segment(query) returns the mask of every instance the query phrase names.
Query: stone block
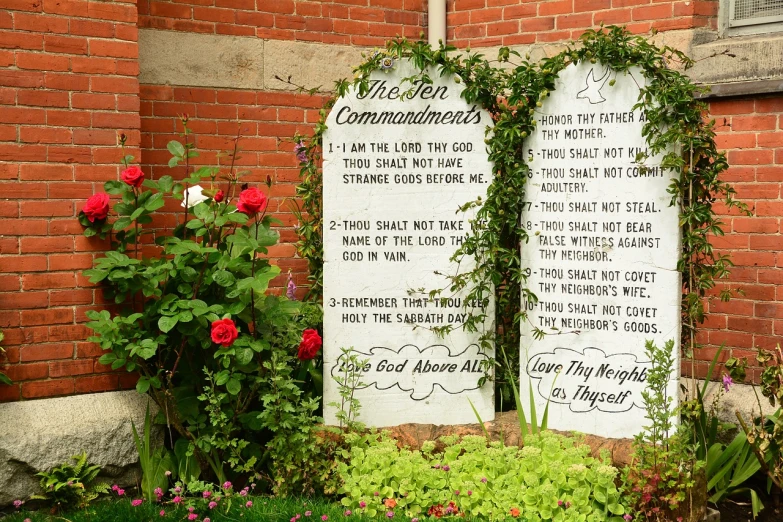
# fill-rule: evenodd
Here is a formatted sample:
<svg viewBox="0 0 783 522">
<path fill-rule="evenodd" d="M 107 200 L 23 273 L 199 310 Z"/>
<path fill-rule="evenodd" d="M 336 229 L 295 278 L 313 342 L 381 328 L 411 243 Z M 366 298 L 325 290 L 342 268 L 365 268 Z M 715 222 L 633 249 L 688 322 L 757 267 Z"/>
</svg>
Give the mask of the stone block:
<svg viewBox="0 0 783 522">
<path fill-rule="evenodd" d="M 102 466 L 101 476 L 112 483 L 130 485 L 136 482 L 138 473 L 136 467 L 139 459 L 132 435 L 131 421 L 142 431 L 148 397 L 133 390 L 0 404 L 0 504 L 0 508 L 18 499 L 25 500 L 32 494 L 40 492 L 36 473 L 49 470 L 69 460 L 71 456 L 87 451 L 89 463 Z M 156 411 L 155 405 L 150 401 L 152 414 Z M 160 431 L 156 438 L 160 439 Z"/>
</svg>

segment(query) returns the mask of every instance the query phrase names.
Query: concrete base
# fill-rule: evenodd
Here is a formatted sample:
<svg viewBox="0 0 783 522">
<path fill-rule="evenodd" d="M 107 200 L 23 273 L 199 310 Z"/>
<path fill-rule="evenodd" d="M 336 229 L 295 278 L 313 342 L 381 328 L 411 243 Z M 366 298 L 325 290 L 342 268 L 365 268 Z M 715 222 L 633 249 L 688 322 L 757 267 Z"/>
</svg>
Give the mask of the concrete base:
<svg viewBox="0 0 783 522">
<path fill-rule="evenodd" d="M 771 406 L 766 398 L 762 396 L 759 390 L 754 390 L 753 386 L 742 384 L 732 384 L 728 392 L 723 391 L 723 385 L 718 382 L 710 382 L 704 400 L 705 407 L 710 408 L 714 403 L 717 416 L 722 421 L 738 424 L 736 414 L 738 410 L 746 421 L 758 416 L 760 411 L 767 415 L 774 413 L 777 409 Z M 680 384 L 687 390 L 689 396 L 693 380 L 683 377 Z M 695 385 L 701 387 L 705 381 L 697 380 Z M 759 401 L 761 405 L 761 410 L 759 410 Z"/>
<path fill-rule="evenodd" d="M 113 484 L 128 485 L 136 484 L 138 456 L 132 436 L 131 420 L 141 432 L 148 398 L 134 390 L 0 404 L 0 507 L 6 506 L 17 499 L 25 500 L 32 494 L 40 491 L 35 473 L 48 470 L 70 460 L 71 456 L 87 451 L 89 463 L 102 466 L 101 476 Z M 157 411 L 151 403 L 151 412 Z"/>
</svg>

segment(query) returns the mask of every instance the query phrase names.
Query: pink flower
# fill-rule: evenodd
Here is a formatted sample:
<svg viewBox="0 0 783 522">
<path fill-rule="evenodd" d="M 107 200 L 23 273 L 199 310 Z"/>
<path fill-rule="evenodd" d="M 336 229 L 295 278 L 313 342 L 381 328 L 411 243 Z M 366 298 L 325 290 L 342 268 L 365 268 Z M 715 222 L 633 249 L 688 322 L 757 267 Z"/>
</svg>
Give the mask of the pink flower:
<svg viewBox="0 0 783 522">
<path fill-rule="evenodd" d="M 362 509 L 366 507 L 366 502 L 364 501 L 360 501 L 359 505 Z"/>
<path fill-rule="evenodd" d="M 485 477 L 484 476 L 481 480 L 482 483 L 487 483 L 487 478 Z"/>
<path fill-rule="evenodd" d="M 467 493 L 468 496 L 471 496 L 473 492 L 471 491 L 473 490 L 468 490 Z"/>
<path fill-rule="evenodd" d="M 245 505 L 246 508 L 248 508 L 252 507 L 253 503 L 252 501 L 247 501 Z"/>
<path fill-rule="evenodd" d="M 246 489 L 244 489 L 239 492 L 240 497 L 241 496 L 247 496 L 248 492 Z"/>
<path fill-rule="evenodd" d="M 187 508 L 188 512 L 193 513 L 195 510 L 196 509 L 192 506 L 191 506 Z"/>
<path fill-rule="evenodd" d="M 131 504 L 133 507 L 137 507 L 141 505 L 143 503 L 143 499 L 136 499 L 132 500 Z"/>
<path fill-rule="evenodd" d="M 163 492 L 161 488 L 159 487 L 154 490 L 155 495 L 159 498 L 158 499 L 163 496 Z"/>
<path fill-rule="evenodd" d="M 211 495 L 212 494 L 211 491 L 203 491 L 202 495 L 204 499 L 209 498 Z"/>
<path fill-rule="evenodd" d="M 174 490 L 176 493 L 180 493 L 182 490 L 183 489 L 179 486 L 176 486 L 174 489 Z"/>
<path fill-rule="evenodd" d="M 211 522 L 210 518 L 206 517 L 202 522 Z"/>
<path fill-rule="evenodd" d="M 389 518 L 393 518 L 394 516 L 394 512 L 392 511 L 390 511 L 386 513 L 386 517 Z"/>
<path fill-rule="evenodd" d="M 629 514 L 625 514 L 623 518 L 627 521 L 630 521 L 634 518 Z"/>
<path fill-rule="evenodd" d="M 175 496 L 172 500 L 172 502 L 176 504 L 180 504 L 182 501 L 181 497 L 179 496 Z"/>
<path fill-rule="evenodd" d="M 117 491 L 119 488 L 120 487 L 116 484 L 115 484 L 111 487 L 112 491 Z"/>
<path fill-rule="evenodd" d="M 166 477 L 170 477 L 172 474 L 172 472 L 168 470 L 164 472 Z"/>
<path fill-rule="evenodd" d="M 733 385 L 733 382 L 731 378 L 728 374 L 724 374 L 722 378 L 722 382 L 724 389 L 725 393 L 729 391 L 731 385 Z"/>
<path fill-rule="evenodd" d="M 312 515 L 312 512 L 308 510 L 309 511 L 305 511 L 304 516 L 309 517 Z"/>
<path fill-rule="evenodd" d="M 165 510 L 162 510 L 159 512 L 159 516 L 164 517 L 166 513 L 165 514 Z"/>
<path fill-rule="evenodd" d="M 460 495 L 460 490 L 455 490 L 455 495 L 458 496 Z"/>
<path fill-rule="evenodd" d="M 350 516 L 352 515 L 352 511 L 350 510 L 346 510 L 344 513 L 345 516 Z"/>
<path fill-rule="evenodd" d="M 232 488 L 232 483 L 229 481 L 227 481 L 223 483 L 222 487 L 224 490 L 228 490 Z"/>
<path fill-rule="evenodd" d="M 192 521 L 192 520 L 196 520 L 199 516 L 198 514 L 194 513 L 190 513 L 187 518 Z"/>
<path fill-rule="evenodd" d="M 322 515 L 321 518 L 321 520 L 325 522 L 326 521 L 328 520 L 328 516 L 326 515 Z"/>
<path fill-rule="evenodd" d="M 213 501 L 208 504 L 209 509 L 215 509 L 213 508 L 217 507 L 217 502 L 216 502 Z"/>
<path fill-rule="evenodd" d="M 24 503 L 24 501 L 20 500 L 15 500 L 14 499 L 13 504 L 16 509 L 20 509 L 20 508 Z"/>
<path fill-rule="evenodd" d="M 116 490 L 117 495 L 119 496 L 123 496 L 125 493 L 124 489 L 120 488 Z"/>
</svg>

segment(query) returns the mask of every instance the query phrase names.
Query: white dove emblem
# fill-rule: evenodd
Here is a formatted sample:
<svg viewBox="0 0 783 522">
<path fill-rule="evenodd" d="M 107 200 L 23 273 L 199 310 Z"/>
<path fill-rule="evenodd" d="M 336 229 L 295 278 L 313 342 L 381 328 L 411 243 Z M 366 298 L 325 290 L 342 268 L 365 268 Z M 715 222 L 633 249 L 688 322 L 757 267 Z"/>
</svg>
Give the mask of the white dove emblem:
<svg viewBox="0 0 783 522">
<path fill-rule="evenodd" d="M 579 91 L 576 97 L 578 99 L 587 99 L 590 104 L 596 104 L 603 103 L 605 100 L 600 91 L 602 89 L 609 77 L 610 68 L 607 66 L 601 78 L 597 80 L 594 77 L 594 69 L 591 68 L 586 77 L 585 84 L 586 86 L 584 90 Z"/>
</svg>

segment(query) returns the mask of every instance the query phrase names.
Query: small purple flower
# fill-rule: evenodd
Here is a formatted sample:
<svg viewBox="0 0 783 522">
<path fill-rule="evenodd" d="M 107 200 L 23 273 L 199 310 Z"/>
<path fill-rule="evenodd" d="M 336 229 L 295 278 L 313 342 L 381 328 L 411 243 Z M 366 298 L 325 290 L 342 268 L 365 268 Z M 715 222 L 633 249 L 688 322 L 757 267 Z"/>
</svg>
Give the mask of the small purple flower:
<svg viewBox="0 0 783 522">
<path fill-rule="evenodd" d="M 360 508 L 364 509 L 366 506 L 367 505 L 365 501 L 360 501 L 359 505 L 360 507 Z"/>
<path fill-rule="evenodd" d="M 441 466 L 438 464 L 437 464 L 432 467 L 435 469 L 440 469 Z"/>
<path fill-rule="evenodd" d="M 247 496 L 248 492 L 246 489 L 244 489 L 239 492 L 240 497 L 241 496 Z"/>
<path fill-rule="evenodd" d="M 419 522 L 419 519 L 415 517 L 411 519 L 411 522 Z"/>
<path fill-rule="evenodd" d="M 287 287 L 286 295 L 289 300 L 296 300 L 295 294 L 297 287 L 293 279 L 291 272 L 289 270 L 288 274 Z"/>
<path fill-rule="evenodd" d="M 210 518 L 206 517 L 202 522 L 211 522 Z"/>
<path fill-rule="evenodd" d="M 487 479 L 486 477 L 482 477 L 481 482 L 483 483 L 487 483 Z"/>
<path fill-rule="evenodd" d="M 448 472 L 450 469 L 451 468 L 447 465 L 445 465 L 442 467 L 443 471 L 444 471 Z"/>
<path fill-rule="evenodd" d="M 24 503 L 24 501 L 18 499 L 13 501 L 13 504 L 16 509 L 20 509 L 21 507 Z"/>
<path fill-rule="evenodd" d="M 350 516 L 352 515 L 352 511 L 351 510 L 347 510 L 344 512 L 344 516 Z"/>
<path fill-rule="evenodd" d="M 722 382 L 724 389 L 725 393 L 729 391 L 731 385 L 733 385 L 733 382 L 731 378 L 728 374 L 724 374 L 722 378 Z"/>
<path fill-rule="evenodd" d="M 571 505 L 570 501 L 566 501 L 565 506 L 566 510 L 567 509 L 571 507 Z"/>
<path fill-rule="evenodd" d="M 460 494 L 460 490 L 455 490 L 455 496 L 459 496 Z"/>
<path fill-rule="evenodd" d="M 248 508 L 252 507 L 253 503 L 252 501 L 247 501 L 245 505 L 246 508 Z"/>
<path fill-rule="evenodd" d="M 174 489 L 175 493 L 180 493 L 182 490 L 183 489 L 179 486 L 176 486 Z"/>
<path fill-rule="evenodd" d="M 297 160 L 301 163 L 307 162 L 307 157 L 306 148 L 302 142 L 298 142 L 294 147 L 294 151 L 296 154 Z"/>
<path fill-rule="evenodd" d="M 225 490 L 230 490 L 232 487 L 232 483 L 229 481 L 227 481 L 223 483 L 222 488 Z"/>
<path fill-rule="evenodd" d="M 454 511 L 454 509 L 452 505 L 451 504 L 446 508 L 445 512 L 448 514 L 452 514 Z"/>
<path fill-rule="evenodd" d="M 161 488 L 159 487 L 154 490 L 155 495 L 160 499 L 163 495 L 164 494 Z"/>
<path fill-rule="evenodd" d="M 472 492 L 473 494 L 472 490 L 468 490 L 467 493 L 468 496 L 472 496 Z"/>
<path fill-rule="evenodd" d="M 375 497 L 378 497 L 379 496 L 379 492 L 377 491 L 375 491 L 374 494 Z"/>
<path fill-rule="evenodd" d="M 215 509 L 213 508 L 217 507 L 217 502 L 213 501 L 211 501 L 208 505 L 209 509 Z"/>
<path fill-rule="evenodd" d="M 623 517 L 625 521 L 630 521 L 634 518 L 629 514 L 625 514 Z"/>
<path fill-rule="evenodd" d="M 557 504 L 558 504 L 559 507 L 563 507 L 564 506 L 564 502 L 562 500 L 558 500 Z"/>
<path fill-rule="evenodd" d="M 141 505 L 143 503 L 143 499 L 136 499 L 132 500 L 131 504 L 133 507 L 137 507 Z"/>
<path fill-rule="evenodd" d="M 386 517 L 391 519 L 392 518 L 394 517 L 394 513 L 393 511 L 389 511 L 386 513 Z"/>
<path fill-rule="evenodd" d="M 204 499 L 206 499 L 210 497 L 212 493 L 210 492 L 212 491 L 203 491 L 202 495 Z"/>
</svg>

